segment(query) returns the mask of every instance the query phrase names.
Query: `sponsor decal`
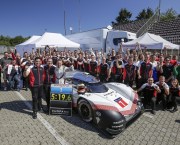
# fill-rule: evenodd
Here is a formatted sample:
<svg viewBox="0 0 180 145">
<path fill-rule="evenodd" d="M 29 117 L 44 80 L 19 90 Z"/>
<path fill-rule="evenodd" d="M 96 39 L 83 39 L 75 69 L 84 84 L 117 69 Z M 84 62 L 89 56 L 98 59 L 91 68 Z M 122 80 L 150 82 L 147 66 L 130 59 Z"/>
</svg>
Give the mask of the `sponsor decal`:
<svg viewBox="0 0 180 145">
<path fill-rule="evenodd" d="M 101 115 L 102 114 L 98 111 L 96 111 L 96 115 L 100 117 Z"/>
<path fill-rule="evenodd" d="M 97 124 L 99 124 L 100 120 L 100 118 L 98 117 L 96 117 Z"/>
<path fill-rule="evenodd" d="M 114 124 L 119 124 L 124 122 L 124 120 L 120 120 L 122 121 L 114 122 L 112 123 Z"/>
<path fill-rule="evenodd" d="M 126 107 L 128 105 L 124 99 L 120 97 L 114 100 L 114 101 L 118 103 L 122 108 Z"/>
<path fill-rule="evenodd" d="M 118 126 L 110 126 L 115 129 L 117 128 L 121 128 L 125 126 L 122 124 Z"/>
</svg>

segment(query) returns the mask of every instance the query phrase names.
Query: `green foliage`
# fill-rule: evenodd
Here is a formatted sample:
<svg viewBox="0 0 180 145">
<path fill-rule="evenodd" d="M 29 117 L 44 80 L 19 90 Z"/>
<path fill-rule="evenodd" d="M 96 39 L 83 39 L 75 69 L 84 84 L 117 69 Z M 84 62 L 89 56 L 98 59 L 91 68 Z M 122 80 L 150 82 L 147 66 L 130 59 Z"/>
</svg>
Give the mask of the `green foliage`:
<svg viewBox="0 0 180 145">
<path fill-rule="evenodd" d="M 144 9 L 140 12 L 139 13 L 137 17 L 136 16 L 136 20 L 130 20 L 130 19 L 132 15 L 133 14 L 126 9 L 127 8 L 123 8 L 119 11 L 119 15 L 116 17 L 115 21 L 116 19 L 115 23 L 114 21 L 110 22 L 112 23 L 112 26 L 116 26 L 120 24 L 123 24 L 138 20 L 148 19 L 154 15 L 154 11 L 150 8 L 149 7 L 146 9 Z M 171 8 L 172 9 L 169 9 L 165 12 L 160 15 L 160 19 L 163 21 L 174 19 L 177 17 L 180 17 L 180 14 L 177 14 L 176 11 Z"/>
<path fill-rule="evenodd" d="M 19 44 L 27 40 L 28 39 L 30 39 L 28 38 L 30 37 L 24 38 L 21 36 L 17 36 L 13 38 L 12 38 L 8 36 L 2 36 L 1 34 L 0 39 L 0 45 L 9 46 L 14 46 Z"/>
<path fill-rule="evenodd" d="M 152 9 L 151 8 L 147 8 L 147 10 L 144 9 L 140 12 L 139 13 L 137 17 L 136 16 L 137 20 L 149 19 L 152 15 L 153 16 L 154 13 Z"/>
<path fill-rule="evenodd" d="M 116 22 L 119 23 L 126 23 L 130 22 L 130 19 L 132 15 L 132 13 L 125 8 L 123 9 L 121 9 L 118 16 L 116 18 Z"/>
<path fill-rule="evenodd" d="M 136 18 L 137 18 L 137 20 L 147 19 L 146 18 L 146 10 L 144 8 L 138 15 Z"/>
<path fill-rule="evenodd" d="M 162 13 L 160 17 L 161 21 L 165 21 L 169 20 L 174 19 L 179 16 L 177 15 L 176 11 L 171 8 L 169 9 L 164 13 Z"/>
<path fill-rule="evenodd" d="M 146 11 L 146 18 L 148 19 L 154 15 L 154 11 L 150 8 L 148 7 Z"/>
</svg>

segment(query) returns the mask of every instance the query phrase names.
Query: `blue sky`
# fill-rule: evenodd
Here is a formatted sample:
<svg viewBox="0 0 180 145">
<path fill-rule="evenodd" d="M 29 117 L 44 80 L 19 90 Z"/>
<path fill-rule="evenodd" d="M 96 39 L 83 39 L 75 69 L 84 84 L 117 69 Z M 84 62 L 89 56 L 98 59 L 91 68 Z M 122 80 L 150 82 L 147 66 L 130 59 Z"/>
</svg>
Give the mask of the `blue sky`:
<svg viewBox="0 0 180 145">
<path fill-rule="evenodd" d="M 74 32 L 79 32 L 78 21 L 80 17 L 81 31 L 105 27 L 111 24 L 111 21 L 114 21 L 119 12 L 121 8 L 126 8 L 133 13 L 133 20 L 137 15 L 143 8 L 151 7 L 153 10 L 158 6 L 159 0 L 0 0 L 0 35 L 9 36 L 13 37 L 19 35 L 25 36 L 38 35 L 42 35 L 46 31 L 51 32 L 55 32 L 64 34 L 64 9 L 66 13 L 66 26 L 67 34 L 71 34 L 69 28 L 72 27 Z M 161 7 L 161 11 L 164 12 L 169 8 L 173 8 L 178 13 L 180 13 L 180 0 L 162 0 Z"/>
</svg>

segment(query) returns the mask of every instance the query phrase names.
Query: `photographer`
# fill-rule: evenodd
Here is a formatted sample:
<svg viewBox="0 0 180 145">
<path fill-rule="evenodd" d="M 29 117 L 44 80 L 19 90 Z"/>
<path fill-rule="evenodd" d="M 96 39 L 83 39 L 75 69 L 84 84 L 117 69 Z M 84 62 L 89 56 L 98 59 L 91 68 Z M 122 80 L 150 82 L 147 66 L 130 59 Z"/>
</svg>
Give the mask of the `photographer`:
<svg viewBox="0 0 180 145">
<path fill-rule="evenodd" d="M 21 79 L 20 81 L 21 75 L 21 70 L 20 65 L 19 67 L 16 63 L 16 60 L 12 60 L 11 65 L 10 63 L 7 67 L 7 77 L 9 81 L 10 87 L 12 90 L 15 89 L 17 89 L 17 91 L 20 91 L 20 83 Z"/>
<path fill-rule="evenodd" d="M 4 56 L 5 57 L 1 58 L 0 63 L 1 70 L 3 74 L 4 85 L 4 89 L 6 92 L 7 88 L 7 65 L 11 63 L 12 59 L 11 57 L 10 59 L 8 52 L 4 52 Z"/>
</svg>

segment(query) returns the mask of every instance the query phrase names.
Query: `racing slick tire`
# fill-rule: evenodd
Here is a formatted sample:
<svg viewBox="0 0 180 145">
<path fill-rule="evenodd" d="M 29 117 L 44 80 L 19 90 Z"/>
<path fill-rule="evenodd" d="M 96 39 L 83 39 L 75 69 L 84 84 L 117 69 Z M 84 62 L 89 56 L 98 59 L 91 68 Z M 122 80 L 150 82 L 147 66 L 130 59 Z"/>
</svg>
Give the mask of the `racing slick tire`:
<svg viewBox="0 0 180 145">
<path fill-rule="evenodd" d="M 93 114 L 91 105 L 88 103 L 89 102 L 84 99 L 81 99 L 78 103 L 78 112 L 81 117 L 83 121 L 87 122 L 91 122 L 93 119 Z"/>
</svg>

